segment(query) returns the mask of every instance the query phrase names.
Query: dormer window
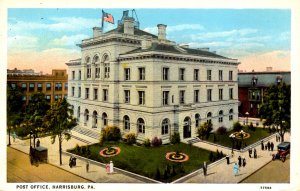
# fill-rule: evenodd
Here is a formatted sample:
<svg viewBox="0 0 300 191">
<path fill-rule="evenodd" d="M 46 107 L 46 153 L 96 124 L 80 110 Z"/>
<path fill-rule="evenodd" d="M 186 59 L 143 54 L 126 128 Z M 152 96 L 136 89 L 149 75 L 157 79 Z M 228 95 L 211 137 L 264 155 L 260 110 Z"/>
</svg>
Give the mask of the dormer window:
<svg viewBox="0 0 300 191">
<path fill-rule="evenodd" d="M 276 82 L 278 86 L 282 81 L 282 76 L 280 75 L 276 77 Z"/>
<path fill-rule="evenodd" d="M 258 77 L 254 76 L 252 78 L 252 86 L 256 86 L 257 84 L 257 78 Z"/>
</svg>

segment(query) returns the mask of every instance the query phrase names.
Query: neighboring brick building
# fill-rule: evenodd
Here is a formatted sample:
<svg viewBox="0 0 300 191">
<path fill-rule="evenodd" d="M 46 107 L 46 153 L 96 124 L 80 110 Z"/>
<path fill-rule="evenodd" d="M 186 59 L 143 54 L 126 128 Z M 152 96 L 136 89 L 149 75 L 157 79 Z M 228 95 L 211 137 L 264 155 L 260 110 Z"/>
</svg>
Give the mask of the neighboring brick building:
<svg viewBox="0 0 300 191">
<path fill-rule="evenodd" d="M 23 97 L 23 101 L 27 104 L 30 99 L 32 94 L 39 92 L 45 93 L 45 98 L 51 103 L 55 102 L 54 101 L 63 97 L 67 97 L 68 87 L 68 81 L 67 83 L 68 78 L 66 70 L 62 70 L 56 69 L 52 70 L 52 75 L 43 75 L 40 73 L 36 73 L 32 70 L 19 70 L 16 69 L 12 70 L 7 70 L 7 84 L 13 87 L 19 86 L 23 90 L 24 94 Z"/>
<path fill-rule="evenodd" d="M 147 138 L 151 139 L 156 136 L 162 139 L 164 143 L 169 143 L 170 133 L 179 132 L 181 139 L 194 138 L 197 134 L 197 130 L 203 122 L 211 121 L 215 130 L 222 126 L 230 129 L 233 123 L 238 120 L 237 70 L 238 60 L 224 57 L 206 49 L 193 49 L 186 46 L 180 46 L 166 38 L 167 26 L 162 24 L 158 24 L 158 36 L 148 33 L 139 29 L 133 17 L 124 16 L 116 29 L 103 33 L 101 28 L 94 27 L 94 34 L 92 38 L 86 39 L 80 44 L 82 55 L 80 59 L 68 62 L 69 85 L 68 102 L 74 106 L 74 114 L 78 121 L 80 127 L 100 132 L 100 129 L 108 125 L 115 125 L 121 128 L 122 134 L 135 133 L 139 142 Z"/>
<path fill-rule="evenodd" d="M 263 96 L 266 88 L 273 84 L 278 84 L 276 83 L 284 82 L 287 84 L 291 84 L 291 72 L 266 71 L 264 72 L 238 72 L 238 86 L 239 108 L 239 117 L 247 117 L 246 113 L 249 113 L 248 117 L 258 117 L 258 110 L 260 105 L 263 101 Z"/>
</svg>

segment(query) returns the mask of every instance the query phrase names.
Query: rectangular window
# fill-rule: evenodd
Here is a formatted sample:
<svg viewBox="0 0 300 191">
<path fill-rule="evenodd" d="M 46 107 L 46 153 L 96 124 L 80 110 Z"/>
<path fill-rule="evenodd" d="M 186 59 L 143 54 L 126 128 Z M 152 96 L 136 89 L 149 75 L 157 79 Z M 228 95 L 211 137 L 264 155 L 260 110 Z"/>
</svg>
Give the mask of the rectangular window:
<svg viewBox="0 0 300 191">
<path fill-rule="evenodd" d="M 85 99 L 89 99 L 89 88 L 85 88 Z"/>
<path fill-rule="evenodd" d="M 212 101 L 212 89 L 207 89 L 207 101 Z"/>
<path fill-rule="evenodd" d="M 199 69 L 194 69 L 194 80 L 197 81 L 199 80 Z"/>
<path fill-rule="evenodd" d="M 229 99 L 233 99 L 233 88 L 229 88 Z"/>
<path fill-rule="evenodd" d="M 62 95 L 60 94 L 55 94 L 55 101 L 56 101 L 62 98 Z"/>
<path fill-rule="evenodd" d="M 145 68 L 138 68 L 139 72 L 139 80 L 145 80 Z"/>
<path fill-rule="evenodd" d="M 104 78 L 109 78 L 110 76 L 110 64 L 109 63 L 105 63 L 104 66 Z"/>
<path fill-rule="evenodd" d="M 68 83 L 64 83 L 65 89 L 66 90 L 68 90 Z"/>
<path fill-rule="evenodd" d="M 125 68 L 124 70 L 125 76 L 125 80 L 130 80 L 130 68 Z"/>
<path fill-rule="evenodd" d="M 213 72 L 211 70 L 207 70 L 207 80 L 212 80 L 211 72 Z"/>
<path fill-rule="evenodd" d="M 184 104 L 185 102 L 185 91 L 184 90 L 180 90 L 179 101 L 180 104 Z"/>
<path fill-rule="evenodd" d="M 138 91 L 139 99 L 139 105 L 145 105 L 145 91 Z"/>
<path fill-rule="evenodd" d="M 48 102 L 52 101 L 51 100 L 51 95 L 46 95 L 45 98 L 47 101 Z"/>
<path fill-rule="evenodd" d="M 223 89 L 219 89 L 219 100 L 223 100 Z"/>
<path fill-rule="evenodd" d="M 229 71 L 229 80 L 232 81 L 233 79 L 233 71 Z"/>
<path fill-rule="evenodd" d="M 75 87 L 72 87 L 72 91 L 71 92 L 73 98 L 75 94 Z"/>
<path fill-rule="evenodd" d="M 163 80 L 169 80 L 169 68 L 164 67 L 163 70 Z"/>
<path fill-rule="evenodd" d="M 62 83 L 55 83 L 55 90 L 57 91 L 61 91 L 62 89 Z"/>
<path fill-rule="evenodd" d="M 218 121 L 220 122 L 218 123 L 222 123 L 223 121 L 223 117 L 219 117 Z"/>
<path fill-rule="evenodd" d="M 35 84 L 34 83 L 30 83 L 29 86 L 29 91 L 34 91 Z"/>
<path fill-rule="evenodd" d="M 78 79 L 81 80 L 81 70 L 79 70 L 79 74 Z"/>
<path fill-rule="evenodd" d="M 180 68 L 179 71 L 179 80 L 183 81 L 184 80 L 184 76 L 185 70 L 184 68 Z"/>
<path fill-rule="evenodd" d="M 87 65 L 87 78 L 91 78 L 91 65 Z"/>
<path fill-rule="evenodd" d="M 96 65 L 95 66 L 95 78 L 100 78 L 100 65 L 98 64 Z"/>
<path fill-rule="evenodd" d="M 96 88 L 94 88 L 94 100 L 98 100 L 98 89 Z"/>
<path fill-rule="evenodd" d="M 38 91 L 42 91 L 43 87 L 43 84 L 42 83 L 38 83 L 37 85 L 37 89 Z"/>
<path fill-rule="evenodd" d="M 27 84 L 26 83 L 22 83 L 21 87 L 23 91 L 26 91 L 27 89 Z"/>
<path fill-rule="evenodd" d="M 124 99 L 125 97 L 124 102 L 126 103 L 130 103 L 130 90 L 124 90 Z"/>
<path fill-rule="evenodd" d="M 51 83 L 46 83 L 46 89 L 47 91 L 51 90 Z"/>
<path fill-rule="evenodd" d="M 103 101 L 108 101 L 108 89 L 103 89 Z"/>
<path fill-rule="evenodd" d="M 163 100 L 163 105 L 169 105 L 169 100 L 168 102 L 169 96 L 169 91 L 163 91 L 163 98 L 162 102 Z"/>
<path fill-rule="evenodd" d="M 81 95 L 81 87 L 79 87 L 78 90 L 78 96 L 80 99 Z"/>
<path fill-rule="evenodd" d="M 221 70 L 219 70 L 219 81 L 223 81 L 223 71 Z"/>
<path fill-rule="evenodd" d="M 72 80 L 75 80 L 75 71 L 72 71 Z"/>
<path fill-rule="evenodd" d="M 199 103 L 199 90 L 194 90 L 194 101 L 195 103 Z"/>
</svg>

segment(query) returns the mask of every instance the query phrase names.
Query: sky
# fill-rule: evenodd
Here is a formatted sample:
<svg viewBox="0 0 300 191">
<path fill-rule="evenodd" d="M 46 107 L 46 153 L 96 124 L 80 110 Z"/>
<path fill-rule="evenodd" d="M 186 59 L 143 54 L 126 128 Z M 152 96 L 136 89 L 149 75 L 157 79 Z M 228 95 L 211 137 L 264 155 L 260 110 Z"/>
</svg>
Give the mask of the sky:
<svg viewBox="0 0 300 191">
<path fill-rule="evenodd" d="M 267 67 L 271 67 L 275 70 L 290 71 L 291 33 L 291 11 L 288 9 L 135 9 L 140 25 L 140 29 L 144 30 L 157 35 L 157 24 L 167 24 L 167 38 L 179 44 L 187 44 L 193 48 L 210 48 L 211 51 L 215 51 L 219 54 L 231 58 L 237 59 L 242 63 L 238 66 L 240 70 L 249 71 L 264 71 Z M 50 73 L 52 69 L 67 69 L 65 63 L 72 59 L 76 59 L 81 57 L 80 48 L 76 45 L 83 39 L 92 37 L 92 27 L 101 25 L 102 8 L 90 9 L 44 8 L 9 8 L 8 13 L 7 29 L 8 35 L 8 68 L 29 69 L 33 69 L 37 72 Z M 104 11 L 112 14 L 115 20 L 115 24 L 104 23 L 104 32 L 117 27 L 117 20 L 121 19 L 122 13 L 125 9 L 104 9 Z"/>
</svg>

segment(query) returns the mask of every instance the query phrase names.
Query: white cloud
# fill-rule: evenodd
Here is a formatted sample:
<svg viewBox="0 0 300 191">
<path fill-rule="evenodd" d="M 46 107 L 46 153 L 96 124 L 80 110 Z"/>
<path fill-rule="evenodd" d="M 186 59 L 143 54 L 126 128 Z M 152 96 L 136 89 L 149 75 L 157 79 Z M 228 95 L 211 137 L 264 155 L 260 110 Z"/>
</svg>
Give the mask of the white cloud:
<svg viewBox="0 0 300 191">
<path fill-rule="evenodd" d="M 235 30 L 225 31 L 213 32 L 199 33 L 195 35 L 191 35 L 192 39 L 195 40 L 205 39 L 212 38 L 223 38 L 228 37 L 245 36 L 251 34 L 253 34 L 257 32 L 257 29 L 233 29 Z"/>
<path fill-rule="evenodd" d="M 79 35 L 75 35 L 67 36 L 65 35 L 60 38 L 55 38 L 51 43 L 50 41 L 50 45 L 55 46 L 60 46 L 58 47 L 65 46 L 70 46 L 74 47 L 77 44 L 81 42 L 81 40 L 88 38 L 89 38 L 89 36 L 84 34 L 77 34 Z"/>
<path fill-rule="evenodd" d="M 179 25 L 167 26 L 166 31 L 168 33 L 179 31 L 188 30 L 202 30 L 205 28 L 202 25 L 198 24 L 181 24 Z M 157 27 L 147 27 L 144 29 L 142 29 L 148 32 L 153 34 L 157 34 L 158 32 L 158 31 Z"/>
<path fill-rule="evenodd" d="M 13 51 L 18 50 L 36 49 L 38 45 L 38 38 L 33 36 L 27 36 L 15 35 L 17 36 L 8 37 L 8 45 L 9 51 Z"/>
</svg>

